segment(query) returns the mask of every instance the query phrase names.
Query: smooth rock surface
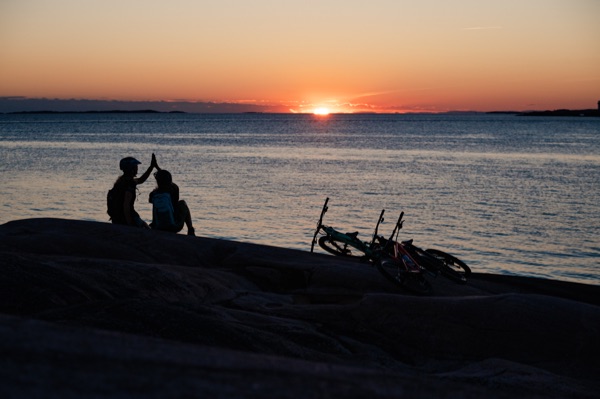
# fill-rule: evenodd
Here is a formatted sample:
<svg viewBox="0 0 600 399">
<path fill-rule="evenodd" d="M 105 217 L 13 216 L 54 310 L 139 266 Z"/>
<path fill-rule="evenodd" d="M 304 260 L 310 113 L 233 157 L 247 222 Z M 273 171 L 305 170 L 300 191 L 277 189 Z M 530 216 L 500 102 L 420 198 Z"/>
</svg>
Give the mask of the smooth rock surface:
<svg viewBox="0 0 600 399">
<path fill-rule="evenodd" d="M 56 219 L 27 219 L 0 225 L 0 394 L 4 397 L 194 397 L 309 398 L 313 397 L 506 398 L 594 398 L 600 391 L 600 287 L 521 277 L 474 274 L 467 285 L 459 285 L 440 277 L 431 281 L 435 289 L 431 296 L 415 296 L 392 285 L 371 265 L 308 252 L 130 228 L 103 223 Z"/>
</svg>

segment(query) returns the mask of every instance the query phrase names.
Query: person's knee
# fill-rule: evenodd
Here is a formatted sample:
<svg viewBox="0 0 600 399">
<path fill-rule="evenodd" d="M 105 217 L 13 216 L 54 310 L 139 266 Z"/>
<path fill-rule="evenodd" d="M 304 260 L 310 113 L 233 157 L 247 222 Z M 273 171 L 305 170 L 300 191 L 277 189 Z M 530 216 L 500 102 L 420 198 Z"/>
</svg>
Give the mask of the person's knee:
<svg viewBox="0 0 600 399">
<path fill-rule="evenodd" d="M 186 200 L 180 200 L 177 205 L 179 210 L 180 211 L 182 215 L 189 215 L 190 213 L 189 207 L 188 207 L 186 202 L 184 201 Z"/>
</svg>

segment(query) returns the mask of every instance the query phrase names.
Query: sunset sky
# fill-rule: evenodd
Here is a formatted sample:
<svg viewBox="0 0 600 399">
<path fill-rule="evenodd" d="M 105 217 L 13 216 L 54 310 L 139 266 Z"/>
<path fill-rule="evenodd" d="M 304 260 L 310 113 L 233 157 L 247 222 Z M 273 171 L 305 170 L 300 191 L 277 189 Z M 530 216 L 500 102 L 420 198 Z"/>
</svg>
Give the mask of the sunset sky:
<svg viewBox="0 0 600 399">
<path fill-rule="evenodd" d="M 600 0 L 260 0 L 0 0 L 0 97 L 142 101 L 209 102 L 259 105 L 277 112 L 311 112 L 320 107 L 334 112 L 438 112 L 452 110 L 518 110 L 567 108 L 574 109 L 595 108 L 600 96 Z"/>
</svg>

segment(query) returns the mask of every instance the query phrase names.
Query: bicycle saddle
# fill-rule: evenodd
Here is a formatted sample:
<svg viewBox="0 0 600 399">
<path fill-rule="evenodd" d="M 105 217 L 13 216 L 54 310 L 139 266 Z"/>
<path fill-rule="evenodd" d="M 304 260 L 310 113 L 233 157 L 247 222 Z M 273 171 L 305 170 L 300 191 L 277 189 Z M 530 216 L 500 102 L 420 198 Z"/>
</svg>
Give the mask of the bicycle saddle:
<svg viewBox="0 0 600 399">
<path fill-rule="evenodd" d="M 408 245 L 412 245 L 413 241 L 413 239 L 409 239 L 411 240 L 402 241 L 402 244 Z"/>
<path fill-rule="evenodd" d="M 353 232 L 351 233 L 346 233 L 346 235 L 354 239 L 357 239 L 358 233 L 359 232 Z"/>
</svg>

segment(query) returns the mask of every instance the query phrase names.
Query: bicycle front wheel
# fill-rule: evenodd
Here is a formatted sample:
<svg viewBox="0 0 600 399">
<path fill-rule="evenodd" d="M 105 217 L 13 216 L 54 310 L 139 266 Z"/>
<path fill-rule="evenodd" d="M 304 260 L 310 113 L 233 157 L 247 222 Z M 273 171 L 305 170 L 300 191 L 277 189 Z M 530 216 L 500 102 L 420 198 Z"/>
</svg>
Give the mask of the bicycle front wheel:
<svg viewBox="0 0 600 399">
<path fill-rule="evenodd" d="M 471 273 L 471 269 L 463 262 L 457 258 L 451 255 L 439 250 L 433 249 L 426 249 L 426 253 L 434 257 L 443 263 L 443 265 L 440 270 L 441 273 L 450 278 L 460 283 L 466 283 L 466 279 Z"/>
<path fill-rule="evenodd" d="M 356 258 L 360 258 L 364 257 L 364 254 L 350 246 L 343 241 L 326 235 L 319 238 L 318 243 L 321 248 L 330 253 L 337 256 L 349 257 Z"/>
</svg>

